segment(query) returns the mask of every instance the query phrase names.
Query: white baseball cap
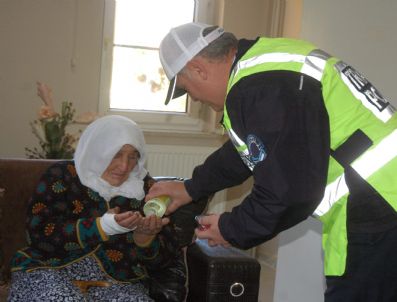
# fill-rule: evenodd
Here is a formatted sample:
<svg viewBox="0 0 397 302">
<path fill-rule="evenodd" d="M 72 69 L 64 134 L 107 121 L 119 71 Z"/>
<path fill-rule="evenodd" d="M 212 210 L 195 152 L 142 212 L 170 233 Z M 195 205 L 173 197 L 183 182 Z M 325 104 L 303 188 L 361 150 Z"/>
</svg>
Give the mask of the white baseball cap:
<svg viewBox="0 0 397 302">
<path fill-rule="evenodd" d="M 224 29 L 219 27 L 216 28 L 205 36 L 203 34 L 204 29 L 214 26 L 196 22 L 191 22 L 171 29 L 169 33 L 165 36 L 160 44 L 159 52 L 161 64 L 170 83 L 165 103 L 167 105 L 171 99 L 181 96 L 187 92 L 182 89 L 178 89 L 176 86 L 177 75 L 190 60 L 213 41 L 220 37 L 224 33 Z"/>
</svg>

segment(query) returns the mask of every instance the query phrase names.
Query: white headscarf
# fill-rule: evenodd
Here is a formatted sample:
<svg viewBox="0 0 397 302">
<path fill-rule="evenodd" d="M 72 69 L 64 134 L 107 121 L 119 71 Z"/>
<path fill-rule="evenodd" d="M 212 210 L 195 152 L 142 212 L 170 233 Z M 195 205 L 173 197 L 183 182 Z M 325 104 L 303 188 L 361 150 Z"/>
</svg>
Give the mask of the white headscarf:
<svg viewBox="0 0 397 302">
<path fill-rule="evenodd" d="M 144 167 L 146 156 L 146 149 L 144 137 L 142 131 L 136 123 L 126 117 L 114 115 L 110 115 L 98 119 L 93 122 L 85 129 L 80 138 L 74 156 L 76 170 L 82 184 L 97 192 L 104 198 L 108 200 L 115 196 L 124 196 L 129 198 L 144 199 L 143 180 L 147 173 Z M 118 187 L 113 186 L 100 177 L 107 168 L 115 155 L 125 144 L 131 145 L 139 152 L 140 156 L 137 164 L 131 172 L 127 180 Z"/>
</svg>

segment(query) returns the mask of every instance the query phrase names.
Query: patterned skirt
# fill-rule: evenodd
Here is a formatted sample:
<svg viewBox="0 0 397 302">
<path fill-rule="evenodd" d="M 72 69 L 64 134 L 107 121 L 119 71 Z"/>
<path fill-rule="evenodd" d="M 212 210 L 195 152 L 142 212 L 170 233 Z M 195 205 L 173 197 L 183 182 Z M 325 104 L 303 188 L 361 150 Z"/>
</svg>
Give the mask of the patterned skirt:
<svg viewBox="0 0 397 302">
<path fill-rule="evenodd" d="M 140 282 L 134 283 L 121 283 L 116 281 L 105 274 L 93 256 L 89 256 L 60 269 L 39 269 L 28 272 L 21 271 L 13 272 L 11 286 L 9 294 L 8 301 L 13 302 L 38 301 L 36 302 L 53 301 L 101 301 L 124 302 L 130 301 L 145 302 L 153 302 L 154 300 L 149 297 L 147 289 Z"/>
</svg>

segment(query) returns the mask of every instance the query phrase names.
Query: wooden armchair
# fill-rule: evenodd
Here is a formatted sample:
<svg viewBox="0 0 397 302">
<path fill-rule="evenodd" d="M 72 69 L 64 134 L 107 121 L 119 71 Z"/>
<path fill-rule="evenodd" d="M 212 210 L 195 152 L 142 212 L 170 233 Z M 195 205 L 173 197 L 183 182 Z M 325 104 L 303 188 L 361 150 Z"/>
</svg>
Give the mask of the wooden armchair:
<svg viewBox="0 0 397 302">
<path fill-rule="evenodd" d="M 256 260 L 236 249 L 211 248 L 204 242 L 192 243 L 195 225 L 194 216 L 203 212 L 206 207 L 207 200 L 202 200 L 177 209 L 171 218 L 176 226 L 181 246 L 187 246 L 188 279 L 195 282 L 188 282 L 189 292 L 187 296 L 187 301 L 257 301 L 259 286 L 259 264 Z M 0 159 L 0 288 L 0 301 L 6 301 L 10 276 L 10 261 L 16 250 L 26 245 L 25 230 L 26 210 L 28 201 L 40 177 L 49 166 L 56 162 L 56 160 L 38 159 L 20 159 Z M 235 271 L 229 274 L 231 264 Z M 170 178 L 159 178 L 159 180 Z"/>
</svg>

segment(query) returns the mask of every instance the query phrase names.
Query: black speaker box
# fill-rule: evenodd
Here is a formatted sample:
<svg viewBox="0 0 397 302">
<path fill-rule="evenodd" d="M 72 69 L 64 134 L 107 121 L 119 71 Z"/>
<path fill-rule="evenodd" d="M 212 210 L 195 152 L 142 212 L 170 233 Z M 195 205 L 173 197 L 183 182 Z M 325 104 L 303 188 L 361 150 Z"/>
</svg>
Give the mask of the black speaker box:
<svg viewBox="0 0 397 302">
<path fill-rule="evenodd" d="M 257 260 L 244 252 L 235 248 L 225 248 L 221 246 L 211 247 L 201 240 L 198 240 L 187 248 L 187 262 L 189 277 L 189 288 L 187 300 L 189 302 L 257 302 L 259 293 L 260 265 Z"/>
</svg>

